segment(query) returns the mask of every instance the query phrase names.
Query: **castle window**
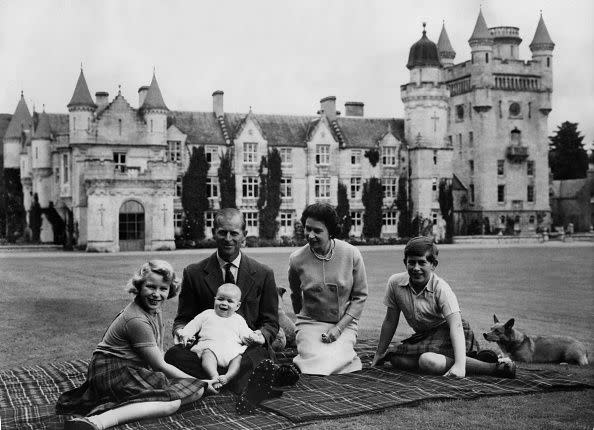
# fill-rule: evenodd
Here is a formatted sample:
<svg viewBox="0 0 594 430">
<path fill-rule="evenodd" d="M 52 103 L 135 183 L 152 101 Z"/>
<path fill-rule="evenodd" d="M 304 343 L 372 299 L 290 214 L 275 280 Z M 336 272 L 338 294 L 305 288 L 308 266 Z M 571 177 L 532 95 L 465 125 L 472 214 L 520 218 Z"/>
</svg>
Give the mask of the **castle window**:
<svg viewBox="0 0 594 430">
<path fill-rule="evenodd" d="M 471 177 L 474 173 L 474 160 L 469 160 L 469 170 Z"/>
<path fill-rule="evenodd" d="M 315 153 L 316 160 L 316 164 L 319 165 L 329 165 L 330 163 L 330 146 L 328 145 L 323 145 L 319 144 L 321 145 L 316 145 L 316 155 Z"/>
<path fill-rule="evenodd" d="M 326 177 L 316 177 L 314 184 L 315 190 L 314 188 L 316 198 L 330 198 L 330 178 Z"/>
<path fill-rule="evenodd" d="M 243 160 L 244 164 L 253 164 L 257 163 L 257 156 L 258 144 L 256 143 L 248 142 L 244 142 L 243 147 Z"/>
<path fill-rule="evenodd" d="M 505 172 L 504 169 L 505 164 L 505 160 L 497 160 L 497 175 L 499 176 L 503 176 Z"/>
<path fill-rule="evenodd" d="M 114 168 L 116 169 L 114 170 L 121 172 L 125 172 L 126 170 L 126 153 L 120 152 L 114 152 L 113 155 L 113 160 L 115 164 Z"/>
<path fill-rule="evenodd" d="M 529 219 L 529 223 L 532 224 L 536 223 L 535 222 L 535 217 L 534 215 L 530 215 Z"/>
<path fill-rule="evenodd" d="M 433 153 L 433 164 L 436 165 L 437 165 L 437 150 L 434 150 Z"/>
<path fill-rule="evenodd" d="M 475 188 L 474 184 L 470 184 L 469 186 L 470 196 L 470 204 L 473 205 L 474 205 L 475 201 Z"/>
<path fill-rule="evenodd" d="M 458 142 L 459 148 L 459 152 L 462 152 L 462 135 L 460 132 L 458 135 Z"/>
<path fill-rule="evenodd" d="M 362 212 L 360 211 L 352 211 L 351 213 L 350 211 L 351 223 L 351 232 L 356 234 L 361 232 L 363 223 L 362 218 Z"/>
<path fill-rule="evenodd" d="M 166 157 L 167 161 L 174 162 L 181 165 L 181 141 L 167 141 Z"/>
<path fill-rule="evenodd" d="M 206 160 L 210 165 L 219 163 L 219 159 L 218 146 L 208 145 L 206 146 L 205 147 L 205 154 Z"/>
<path fill-rule="evenodd" d="M 510 116 L 519 116 L 521 112 L 521 108 L 519 103 L 515 102 L 514 102 L 510 104 L 509 108 L 509 112 Z"/>
<path fill-rule="evenodd" d="M 73 120 L 72 129 L 75 130 L 76 130 L 76 116 L 73 116 Z"/>
<path fill-rule="evenodd" d="M 151 118 L 150 123 L 150 132 L 153 132 L 153 121 Z"/>
<path fill-rule="evenodd" d="M 505 201 L 505 185 L 498 185 L 497 188 L 497 202 L 500 203 L 504 203 Z"/>
<path fill-rule="evenodd" d="M 397 212 L 395 211 L 387 211 L 382 213 L 382 226 L 386 226 L 395 227 L 397 224 Z"/>
<path fill-rule="evenodd" d="M 351 199 L 357 199 L 361 198 L 361 190 L 362 178 L 360 177 L 352 177 L 350 180 L 350 195 Z"/>
<path fill-rule="evenodd" d="M 438 182 L 438 178 L 434 177 L 432 179 L 432 185 L 433 199 L 434 201 L 437 200 L 437 192 L 438 188 L 437 184 Z"/>
<path fill-rule="evenodd" d="M 69 158 L 68 154 L 63 154 L 62 159 L 62 170 L 63 174 L 62 176 L 63 182 L 61 183 L 65 184 L 68 184 L 69 180 Z"/>
<path fill-rule="evenodd" d="M 499 113 L 499 118 L 502 118 L 502 103 L 501 99 L 498 103 Z"/>
<path fill-rule="evenodd" d="M 473 132 L 471 130 L 469 133 L 469 147 L 472 147 L 474 142 L 473 136 Z"/>
<path fill-rule="evenodd" d="M 395 166 L 396 164 L 397 158 L 396 147 L 382 147 L 382 164 L 385 166 Z"/>
<path fill-rule="evenodd" d="M 181 197 L 182 195 L 182 176 L 178 176 L 176 179 L 175 190 L 175 196 L 177 197 Z"/>
<path fill-rule="evenodd" d="M 456 106 L 456 115 L 457 121 L 462 121 L 464 118 L 464 105 L 461 104 Z"/>
<path fill-rule="evenodd" d="M 535 168 L 534 170 L 535 165 L 533 160 L 528 160 L 527 163 L 527 175 L 530 176 L 534 176 L 534 174 Z"/>
<path fill-rule="evenodd" d="M 214 228 L 214 221 L 216 213 L 215 211 L 207 211 L 204 213 L 205 221 L 205 227 L 206 229 L 210 229 Z"/>
<path fill-rule="evenodd" d="M 354 165 L 360 165 L 361 163 L 361 150 L 355 149 L 357 150 L 351 150 L 351 164 Z"/>
<path fill-rule="evenodd" d="M 527 201 L 530 202 L 534 202 L 534 185 L 528 185 L 527 188 Z"/>
<path fill-rule="evenodd" d="M 289 165 L 292 164 L 292 148 L 280 148 L 279 151 L 281 160 L 281 164 L 285 165 Z"/>
<path fill-rule="evenodd" d="M 528 102 L 528 118 L 531 118 L 531 109 L 532 107 L 531 104 L 532 106 L 531 102 Z"/>
<path fill-rule="evenodd" d="M 547 67 L 550 67 L 550 57 L 547 57 Z"/>
<path fill-rule="evenodd" d="M 173 218 L 173 224 L 175 229 L 181 229 L 183 224 L 183 211 L 174 211 Z"/>
<path fill-rule="evenodd" d="M 292 178 L 288 177 L 282 177 L 281 179 L 280 186 L 280 190 L 281 198 L 288 199 L 292 197 Z"/>
<path fill-rule="evenodd" d="M 291 211 L 279 211 L 280 221 L 280 228 L 279 233 L 282 235 L 288 235 L 292 234 L 293 218 L 293 212 Z"/>
<path fill-rule="evenodd" d="M 120 119 L 118 119 L 118 124 L 119 136 L 123 135 L 122 134 L 122 120 Z M 90 126 L 90 123 L 89 124 Z"/>
<path fill-rule="evenodd" d="M 206 180 L 207 197 L 210 198 L 214 198 L 218 197 L 219 193 L 218 184 L 218 178 L 212 177 L 208 177 Z"/>
<path fill-rule="evenodd" d="M 244 215 L 245 215 L 246 227 L 247 228 L 253 231 L 253 230 L 257 230 L 258 226 L 258 212 L 255 212 L 251 211 L 249 212 L 245 212 Z"/>
<path fill-rule="evenodd" d="M 244 176 L 242 180 L 242 197 L 247 198 L 257 198 L 259 194 L 258 177 L 252 176 Z"/>
<path fill-rule="evenodd" d="M 485 59 L 486 63 L 489 63 L 489 53 L 485 53 Z"/>
<path fill-rule="evenodd" d="M 397 178 L 383 178 L 381 179 L 382 185 L 382 189 L 384 198 L 396 198 L 397 192 Z"/>
</svg>

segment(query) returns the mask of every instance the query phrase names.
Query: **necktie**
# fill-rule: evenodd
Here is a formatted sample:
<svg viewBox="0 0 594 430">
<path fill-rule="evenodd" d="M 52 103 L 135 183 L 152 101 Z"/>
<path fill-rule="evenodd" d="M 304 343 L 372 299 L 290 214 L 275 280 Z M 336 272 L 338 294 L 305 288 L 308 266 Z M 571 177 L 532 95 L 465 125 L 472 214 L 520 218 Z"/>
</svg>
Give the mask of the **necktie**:
<svg viewBox="0 0 594 430">
<path fill-rule="evenodd" d="M 230 263 L 226 263 L 224 267 L 225 269 L 225 278 L 224 282 L 226 283 L 230 283 L 235 284 L 235 280 L 233 275 L 230 269 L 233 265 Z"/>
</svg>

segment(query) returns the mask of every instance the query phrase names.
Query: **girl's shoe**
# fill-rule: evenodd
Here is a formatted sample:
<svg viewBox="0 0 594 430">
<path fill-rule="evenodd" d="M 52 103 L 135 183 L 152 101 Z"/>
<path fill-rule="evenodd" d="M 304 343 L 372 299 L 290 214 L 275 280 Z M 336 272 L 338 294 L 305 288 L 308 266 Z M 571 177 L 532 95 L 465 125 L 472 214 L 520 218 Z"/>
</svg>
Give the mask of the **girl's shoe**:
<svg viewBox="0 0 594 430">
<path fill-rule="evenodd" d="M 86 418 L 82 417 L 72 418 L 68 420 L 64 423 L 64 430 L 99 430 L 99 428 L 94 424 Z"/>
</svg>

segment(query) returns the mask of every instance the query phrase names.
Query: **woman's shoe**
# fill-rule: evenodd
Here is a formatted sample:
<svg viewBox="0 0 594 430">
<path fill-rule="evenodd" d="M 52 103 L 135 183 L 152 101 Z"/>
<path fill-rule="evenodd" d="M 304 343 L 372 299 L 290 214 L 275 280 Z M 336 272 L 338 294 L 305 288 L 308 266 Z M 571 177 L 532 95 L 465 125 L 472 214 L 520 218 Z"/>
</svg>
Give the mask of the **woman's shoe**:
<svg viewBox="0 0 594 430">
<path fill-rule="evenodd" d="M 99 428 L 94 424 L 86 418 L 82 417 L 72 418 L 64 422 L 64 430 L 99 430 Z"/>
</svg>

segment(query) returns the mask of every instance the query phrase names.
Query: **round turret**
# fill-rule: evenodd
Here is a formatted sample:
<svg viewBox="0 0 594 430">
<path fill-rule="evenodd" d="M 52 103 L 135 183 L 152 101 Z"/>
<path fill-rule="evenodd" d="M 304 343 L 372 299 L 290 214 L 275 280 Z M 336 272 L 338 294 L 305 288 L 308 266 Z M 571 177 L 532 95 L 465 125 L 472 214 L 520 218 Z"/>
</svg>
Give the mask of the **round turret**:
<svg viewBox="0 0 594 430">
<path fill-rule="evenodd" d="M 409 52 L 409 58 L 406 66 L 409 70 L 418 67 L 441 67 L 438 52 L 437 45 L 429 39 L 427 38 L 425 29 L 426 23 L 423 23 L 423 30 L 421 39 L 412 45 Z"/>
</svg>

